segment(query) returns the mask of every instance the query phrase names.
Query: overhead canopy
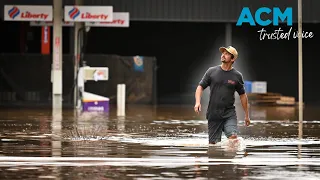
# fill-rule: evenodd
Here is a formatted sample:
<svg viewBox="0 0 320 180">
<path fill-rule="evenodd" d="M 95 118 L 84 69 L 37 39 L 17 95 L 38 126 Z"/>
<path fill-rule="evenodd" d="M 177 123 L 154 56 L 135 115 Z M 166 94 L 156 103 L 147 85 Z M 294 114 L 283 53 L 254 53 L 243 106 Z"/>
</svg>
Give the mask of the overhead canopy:
<svg viewBox="0 0 320 180">
<path fill-rule="evenodd" d="M 137 21 L 173 21 L 196 22 L 235 22 L 237 21 L 243 7 L 250 7 L 253 13 L 262 6 L 272 8 L 276 6 L 283 10 L 288 7 L 293 7 L 293 22 L 297 23 L 298 20 L 297 15 L 297 1 L 290 1 L 268 0 L 263 2 L 255 0 L 237 0 L 236 3 L 230 4 L 233 1 L 219 0 L 190 0 L 186 1 L 176 0 L 138 0 L 140 1 L 132 0 L 83 0 L 84 5 L 112 5 L 114 12 L 130 12 L 130 20 Z M 307 1 L 303 1 L 303 23 L 320 23 L 320 12 L 317 7 L 320 7 L 320 0 L 309 0 Z M 0 0 L 1 14 L 1 18 L 3 19 L 4 12 L 2 7 L 6 4 L 35 5 L 52 5 L 53 0 Z M 64 5 L 74 5 L 74 0 L 63 0 Z"/>
</svg>

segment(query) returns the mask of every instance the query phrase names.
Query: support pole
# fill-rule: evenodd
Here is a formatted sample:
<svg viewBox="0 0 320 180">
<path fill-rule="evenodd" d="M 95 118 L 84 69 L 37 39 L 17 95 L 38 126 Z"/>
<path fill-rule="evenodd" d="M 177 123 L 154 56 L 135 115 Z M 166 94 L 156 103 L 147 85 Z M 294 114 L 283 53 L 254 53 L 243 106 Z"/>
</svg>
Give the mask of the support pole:
<svg viewBox="0 0 320 180">
<path fill-rule="evenodd" d="M 126 88 L 125 84 L 118 84 L 117 87 L 117 116 L 125 116 L 125 104 L 126 94 L 125 90 Z"/>
<path fill-rule="evenodd" d="M 62 79 L 62 0 L 54 0 L 53 3 L 53 54 L 52 75 L 52 79 L 53 83 L 52 88 L 52 108 L 55 109 L 61 109 L 62 107 L 62 100 L 63 102 L 62 93 L 63 86 Z"/>
<path fill-rule="evenodd" d="M 82 28 L 83 24 L 84 23 L 79 22 L 75 22 L 74 29 L 74 77 L 75 81 L 74 96 L 74 108 L 78 108 L 76 107 L 80 105 L 78 104 L 79 96 L 79 90 L 77 84 L 77 77 L 79 68 L 80 56 L 80 47 L 79 43 L 81 43 L 77 40 L 79 40 L 79 30 Z M 75 5 L 82 5 L 82 0 L 75 0 Z"/>
<path fill-rule="evenodd" d="M 226 23 L 225 39 L 225 45 L 227 46 L 232 45 L 232 27 L 231 23 Z"/>
<path fill-rule="evenodd" d="M 299 76 L 298 74 L 299 80 L 299 139 L 303 138 L 302 137 L 302 131 L 303 113 L 303 66 L 302 47 L 302 0 L 298 0 L 298 34 L 299 32 L 298 41 L 298 50 L 299 58 L 298 62 Z"/>
</svg>

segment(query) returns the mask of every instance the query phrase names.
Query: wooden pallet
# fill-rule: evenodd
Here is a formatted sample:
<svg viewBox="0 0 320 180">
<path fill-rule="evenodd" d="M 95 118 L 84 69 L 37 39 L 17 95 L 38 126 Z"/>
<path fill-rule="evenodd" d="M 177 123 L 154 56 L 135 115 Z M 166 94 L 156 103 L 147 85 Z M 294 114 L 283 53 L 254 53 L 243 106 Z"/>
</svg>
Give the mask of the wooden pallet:
<svg viewBox="0 0 320 180">
<path fill-rule="evenodd" d="M 249 93 L 248 96 L 249 102 L 250 104 L 261 105 L 269 105 L 286 106 L 293 106 L 297 105 L 296 100 L 295 102 L 295 97 L 285 96 L 279 93 L 275 93 L 270 92 L 266 93 Z"/>
</svg>

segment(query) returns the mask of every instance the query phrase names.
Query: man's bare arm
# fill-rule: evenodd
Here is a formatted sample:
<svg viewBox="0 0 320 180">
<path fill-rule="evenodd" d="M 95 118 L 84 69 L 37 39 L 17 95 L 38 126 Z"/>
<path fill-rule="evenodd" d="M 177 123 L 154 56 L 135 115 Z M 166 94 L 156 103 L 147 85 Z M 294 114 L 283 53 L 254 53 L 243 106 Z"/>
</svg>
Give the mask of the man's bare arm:
<svg viewBox="0 0 320 180">
<path fill-rule="evenodd" d="M 202 86 L 199 85 L 196 90 L 195 94 L 196 104 L 200 104 L 201 103 L 201 99 L 203 91 L 203 90 Z"/>
<path fill-rule="evenodd" d="M 241 95 L 240 94 L 240 98 L 243 109 L 245 113 L 245 118 L 249 118 L 248 102 L 248 99 L 246 93 L 245 93 Z"/>
<path fill-rule="evenodd" d="M 194 111 L 197 113 L 199 113 L 201 110 L 201 99 L 203 91 L 203 90 L 202 86 L 199 85 L 196 90 L 195 95 L 196 102 L 194 107 Z"/>
</svg>

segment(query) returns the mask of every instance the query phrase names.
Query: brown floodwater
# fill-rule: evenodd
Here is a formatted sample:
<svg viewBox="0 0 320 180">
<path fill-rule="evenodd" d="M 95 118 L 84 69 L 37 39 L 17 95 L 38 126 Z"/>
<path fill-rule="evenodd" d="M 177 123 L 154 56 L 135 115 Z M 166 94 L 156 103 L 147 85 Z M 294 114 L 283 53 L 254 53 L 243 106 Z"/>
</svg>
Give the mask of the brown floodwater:
<svg viewBox="0 0 320 180">
<path fill-rule="evenodd" d="M 192 106 L 151 106 L 127 105 L 125 117 L 116 117 L 116 109 L 112 107 L 110 114 L 98 113 L 83 113 L 69 109 L 58 111 L 42 108 L 1 108 L 0 113 L 0 179 L 69 179 L 88 179 L 93 180 L 122 179 L 291 179 L 320 179 L 320 107 L 305 107 L 304 114 L 304 121 L 300 124 L 298 120 L 298 107 L 251 107 L 250 112 L 252 123 L 248 128 L 244 126 L 241 106 L 237 105 L 240 135 L 240 144 L 233 146 L 229 144 L 224 136 L 222 142 L 214 146 L 208 146 L 207 123 L 204 117 L 205 108 L 200 116 L 195 114 Z M 299 125 L 303 131 L 299 135 Z"/>
</svg>

